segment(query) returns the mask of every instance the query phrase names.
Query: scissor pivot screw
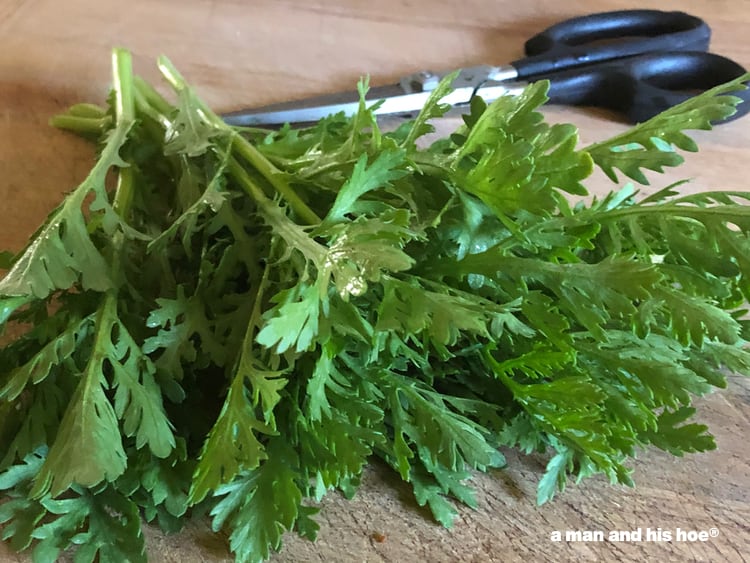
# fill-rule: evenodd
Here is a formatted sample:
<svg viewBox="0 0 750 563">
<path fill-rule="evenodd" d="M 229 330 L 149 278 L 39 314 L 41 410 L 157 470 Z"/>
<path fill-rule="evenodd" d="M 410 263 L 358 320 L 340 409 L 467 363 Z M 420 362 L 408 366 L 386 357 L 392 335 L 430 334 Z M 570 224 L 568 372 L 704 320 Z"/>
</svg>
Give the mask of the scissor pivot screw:
<svg viewBox="0 0 750 563">
<path fill-rule="evenodd" d="M 405 92 L 408 93 L 431 91 L 438 86 L 441 76 L 429 71 L 421 71 L 405 77 L 401 79 L 400 83 Z"/>
</svg>

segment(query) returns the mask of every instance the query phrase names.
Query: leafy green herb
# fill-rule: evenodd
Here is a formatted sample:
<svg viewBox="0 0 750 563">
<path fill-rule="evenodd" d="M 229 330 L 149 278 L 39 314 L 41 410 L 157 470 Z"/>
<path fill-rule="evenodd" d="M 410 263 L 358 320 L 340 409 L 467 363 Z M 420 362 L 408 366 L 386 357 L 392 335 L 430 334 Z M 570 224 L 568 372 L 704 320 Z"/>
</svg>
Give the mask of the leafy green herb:
<svg viewBox="0 0 750 563">
<path fill-rule="evenodd" d="M 450 78 L 441 84 L 418 117 L 392 132 L 383 132 L 363 100 L 355 117 L 332 116 L 307 129 L 231 129 L 204 104 L 167 59 L 158 66 L 176 95 L 173 104 L 132 72 L 128 52 L 114 50 L 114 91 L 107 107 L 79 104 L 52 122 L 96 142 L 99 155 L 90 175 L 64 199 L 19 253 L 0 252 L 0 331 L 6 331 L 0 353 L 0 489 L 8 500 L 0 505 L 2 534 L 15 550 L 33 549 L 35 561 L 52 562 L 69 547 L 80 561 L 143 561 L 146 557 L 140 517 L 173 532 L 191 515 L 209 514 L 215 530 L 227 529 L 238 562 L 260 562 L 280 547 L 284 531 L 315 539 L 315 504 L 332 488 L 353 496 L 367 460 L 377 455 L 413 486 L 415 500 L 448 527 L 456 514 L 453 501 L 477 506 L 469 481 L 472 471 L 504 466 L 501 446 L 550 455 L 536 500 L 547 503 L 568 481 L 602 473 L 614 483 L 633 485 L 628 462 L 639 447 L 651 445 L 677 455 L 716 447 L 706 427 L 693 421 L 692 399 L 726 385 L 723 370 L 750 370 L 743 305 L 750 296 L 750 195 L 718 192 L 681 196 L 675 184 L 642 199 L 630 185 L 587 203 L 570 204 L 568 195 L 586 195 L 584 182 L 596 165 L 616 181 L 616 170 L 643 184 L 646 172 L 680 164 L 676 149 L 697 149 L 684 130 L 704 128 L 733 112 L 747 76 L 714 89 L 616 137 L 579 149 L 575 126 L 546 124 L 539 109 L 547 99 L 545 81 L 488 105 L 476 98 L 457 132 L 426 147 L 423 137 L 442 114 Z M 118 182 L 112 189 L 104 179 L 114 171 Z"/>
</svg>

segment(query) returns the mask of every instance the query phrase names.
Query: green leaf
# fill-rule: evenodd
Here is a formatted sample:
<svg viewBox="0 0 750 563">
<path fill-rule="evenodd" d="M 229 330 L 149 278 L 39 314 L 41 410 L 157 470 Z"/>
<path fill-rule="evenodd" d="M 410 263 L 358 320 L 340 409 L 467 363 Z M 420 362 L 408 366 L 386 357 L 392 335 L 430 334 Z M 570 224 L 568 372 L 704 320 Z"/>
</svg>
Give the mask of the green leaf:
<svg viewBox="0 0 750 563">
<path fill-rule="evenodd" d="M 246 334 L 243 342 L 241 355 L 237 366 L 236 377 L 245 379 L 250 385 L 253 406 L 262 408 L 264 421 L 269 427 L 274 428 L 275 424 L 274 410 L 281 400 L 281 392 L 290 380 L 283 376 L 285 372 L 281 370 L 266 370 L 255 357 L 255 345 L 253 339 L 255 325 L 251 325 Z"/>
<path fill-rule="evenodd" d="M 390 186 L 392 182 L 406 175 L 407 171 L 403 169 L 405 162 L 405 152 L 400 150 L 383 151 L 368 167 L 367 154 L 362 154 L 357 161 L 349 179 L 340 189 L 332 206 L 325 219 L 328 222 L 337 222 L 342 220 L 346 214 L 352 212 L 357 201 L 365 194 L 374 190 Z"/>
<path fill-rule="evenodd" d="M 528 320 L 529 324 L 559 349 L 566 350 L 571 348 L 572 342 L 569 333 L 570 321 L 557 307 L 552 298 L 539 291 L 530 291 L 523 299 L 521 311 Z"/>
<path fill-rule="evenodd" d="M 153 507 L 148 507 L 145 516 L 150 521 L 154 514 L 161 516 L 160 525 L 164 519 L 163 514 L 159 509 L 163 509 L 166 513 L 175 518 L 183 517 L 187 512 L 189 505 L 189 488 L 192 474 L 191 470 L 195 463 L 188 459 L 184 440 L 179 442 L 173 454 L 167 459 L 150 458 L 149 462 L 136 468 L 129 467 L 129 471 L 140 474 L 140 481 L 144 489 L 149 493 Z"/>
<path fill-rule="evenodd" d="M 539 214 L 546 214 L 553 210 L 557 202 L 557 198 L 552 188 L 558 188 L 580 195 L 587 193 L 579 182 L 591 173 L 592 167 L 590 157 L 585 153 L 578 153 L 574 150 L 577 143 L 577 131 L 561 126 L 552 126 L 541 134 L 534 132 L 533 141 L 522 137 L 502 136 L 493 148 L 486 151 L 466 175 L 465 189 L 480 198 L 500 216 L 514 215 L 521 211 Z"/>
<path fill-rule="evenodd" d="M 715 367 L 724 366 L 731 371 L 744 374 L 750 371 L 750 350 L 747 349 L 745 342 L 735 345 L 730 345 L 720 342 L 712 342 L 704 341 L 703 349 L 699 352 L 705 353 L 712 361 Z M 717 386 L 724 386 L 720 384 Z"/>
<path fill-rule="evenodd" d="M 423 136 L 434 132 L 434 126 L 429 122 L 445 115 L 450 108 L 450 104 L 440 103 L 442 99 L 449 95 L 452 90 L 452 84 L 461 71 L 455 71 L 442 78 L 438 84 L 431 92 L 429 97 L 412 123 L 409 124 L 408 134 L 401 144 L 403 148 L 410 150 L 413 148 L 417 139 Z"/>
<path fill-rule="evenodd" d="M 33 542 L 32 534 L 40 520 L 46 515 L 46 510 L 37 500 L 27 498 L 28 487 L 44 461 L 45 448 L 41 448 L 25 456 L 21 464 L 11 466 L 0 473 L 0 491 L 4 491 L 10 497 L 0 504 L 0 525 L 2 525 L 2 540 L 10 540 L 10 547 L 15 551 L 19 552 L 28 548 Z"/>
<path fill-rule="evenodd" d="M 111 482 L 123 473 L 127 463 L 117 418 L 122 417 L 124 435 L 135 435 L 137 448 L 148 444 L 152 452 L 159 457 L 166 457 L 175 445 L 174 436 L 162 405 L 160 391 L 153 378 L 153 368 L 117 317 L 116 304 L 110 294 L 101 305 L 94 321 L 95 332 L 92 350 L 61 423 L 59 431 L 36 480 L 32 494 L 36 497 L 49 493 L 53 498 L 75 483 L 90 488 L 104 480 Z M 108 368 L 112 368 L 114 384 L 117 388 L 113 406 L 105 391 L 111 387 L 105 374 Z"/>
<path fill-rule="evenodd" d="M 446 237 L 455 242 L 457 246 L 455 256 L 457 260 L 462 260 L 470 253 L 482 252 L 494 246 L 507 237 L 508 232 L 488 207 L 479 199 L 467 193 L 459 192 L 456 194 L 457 200 L 457 213 L 450 214 L 442 220 Z"/>
<path fill-rule="evenodd" d="M 22 410 L 23 419 L 13 426 L 15 435 L 8 445 L 4 456 L 0 462 L 0 468 L 7 467 L 16 461 L 24 459 L 41 447 L 46 447 L 52 440 L 56 433 L 66 407 L 68 398 L 63 391 L 49 381 L 45 381 L 28 392 L 28 406 Z M 12 420 L 8 417 L 3 422 L 10 424 Z"/>
<path fill-rule="evenodd" d="M 563 447 L 551 458 L 546 467 L 546 470 L 538 485 L 537 492 L 537 505 L 540 506 L 552 500 L 558 491 L 564 491 L 567 481 L 567 474 L 573 470 L 573 452 L 568 448 Z"/>
<path fill-rule="evenodd" d="M 290 349 L 301 352 L 309 348 L 318 332 L 321 304 L 319 290 L 316 286 L 300 284 L 289 290 L 282 291 L 272 299 L 277 305 L 264 315 L 267 320 L 256 337 L 257 343 L 268 348 L 274 348 L 277 354 L 281 354 Z"/>
<path fill-rule="evenodd" d="M 405 334 L 417 334 L 425 330 L 438 345 L 454 345 L 463 331 L 474 333 L 480 336 L 489 337 L 488 325 L 490 320 L 482 304 L 460 297 L 429 291 L 415 283 L 411 284 L 392 279 L 385 282 L 385 292 L 378 311 L 378 320 L 375 329 L 384 332 L 396 330 Z"/>
<path fill-rule="evenodd" d="M 230 483 L 241 471 L 255 470 L 268 457 L 256 433 L 272 434 L 271 429 L 257 420 L 245 387 L 245 375 L 239 372 L 235 377 L 229 390 L 220 414 L 203 446 L 194 475 L 189 500 L 190 504 L 196 504 L 203 500 L 210 491 L 215 491 L 223 485 Z"/>
<path fill-rule="evenodd" d="M 106 382 L 101 371 L 101 357 L 94 357 L 82 374 L 75 392 L 66 410 L 56 437 L 43 466 L 37 475 L 31 495 L 36 498 L 46 495 L 57 496 L 74 484 L 90 487 L 98 484 L 104 480 L 112 481 L 124 472 L 126 465 L 126 458 L 115 412 L 105 393 Z"/>
<path fill-rule="evenodd" d="M 144 354 L 127 329 L 117 318 L 116 305 L 112 299 L 105 299 L 97 325 L 97 329 L 102 348 L 102 360 L 106 360 L 113 370 L 112 385 L 116 390 L 114 396 L 114 407 L 117 417 L 123 421 L 123 431 L 126 436 L 135 436 L 137 449 L 148 445 L 151 452 L 158 457 L 168 457 L 175 445 L 172 426 L 167 418 L 162 401 L 161 390 L 154 377 L 156 369 L 149 357 Z M 103 363 L 96 367 L 103 370 Z"/>
<path fill-rule="evenodd" d="M 166 155 L 183 154 L 192 157 L 200 156 L 213 147 L 213 141 L 216 137 L 226 133 L 209 120 L 201 109 L 201 104 L 192 88 L 184 88 L 178 94 L 178 102 L 175 114 L 165 134 L 165 140 L 164 151 Z"/>
<path fill-rule="evenodd" d="M 311 517 L 319 512 L 319 508 L 306 506 L 303 505 L 299 507 L 299 513 L 297 521 L 295 523 L 295 531 L 302 537 L 314 542 L 316 540 L 320 525 Z"/>
<path fill-rule="evenodd" d="M 76 348 L 77 341 L 80 333 L 85 333 L 89 320 L 74 322 L 61 333 L 57 335 L 27 362 L 14 368 L 6 375 L 0 377 L 0 400 L 12 401 L 22 393 L 29 383 L 36 385 L 45 380 L 57 367 L 70 358 Z"/>
<path fill-rule="evenodd" d="M 471 255 L 449 267 L 439 264 L 432 266 L 439 272 L 454 276 L 459 275 L 480 274 L 492 279 L 509 278 L 522 287 L 532 281 L 541 283 L 557 296 L 560 308 L 564 309 L 598 338 L 605 338 L 602 325 L 611 318 L 631 316 L 635 311 L 635 302 L 649 296 L 662 277 L 657 268 L 652 264 L 621 257 L 609 257 L 595 264 L 580 263 L 560 264 L 533 259 L 503 256 L 495 248 L 484 252 Z"/>
<path fill-rule="evenodd" d="M 676 148 L 691 152 L 697 151 L 697 145 L 682 131 L 689 130 L 710 130 L 713 123 L 735 114 L 735 106 L 742 100 L 730 93 L 744 88 L 750 73 L 736 79 L 711 89 L 663 112 L 643 123 L 636 125 L 627 131 L 608 140 L 590 145 L 585 150 L 612 181 L 617 181 L 616 168 L 628 177 L 642 184 L 649 183 L 641 169 L 662 172 L 664 167 L 672 167 L 683 163 L 683 158 L 674 152 Z"/>
<path fill-rule="evenodd" d="M 556 373 L 560 373 L 569 364 L 575 361 L 575 355 L 567 351 L 562 352 L 548 348 L 541 343 L 530 351 L 515 357 L 506 358 L 501 361 L 493 363 L 493 369 L 496 375 L 509 375 L 515 373 L 521 374 L 530 379 L 537 379 L 551 377 Z"/>
<path fill-rule="evenodd" d="M 567 485 L 601 473 L 613 483 L 634 484 L 628 462 L 644 447 L 656 447 L 677 455 L 710 449 L 715 443 L 690 404 L 694 398 L 727 385 L 726 372 L 750 373 L 750 322 L 744 309 L 750 295 L 750 195 L 741 191 L 685 194 L 677 181 L 647 197 L 629 185 L 600 198 L 575 203 L 595 162 L 612 177 L 622 173 L 638 180 L 681 159 L 676 150 L 696 150 L 685 129 L 704 128 L 733 111 L 740 82 L 726 84 L 617 137 L 580 151 L 576 126 L 545 122 L 546 80 L 487 105 L 476 96 L 456 132 L 425 147 L 435 121 L 443 116 L 455 73 L 442 81 L 416 119 L 384 133 L 361 80 L 359 108 L 352 117 L 331 116 L 310 127 L 230 127 L 207 106 L 168 60 L 160 57 L 158 68 L 177 96 L 174 104 L 131 73 L 129 53 L 116 49 L 113 90 L 105 108 L 79 104 L 53 122 L 96 143 L 97 159 L 87 179 L 55 208 L 21 253 L 0 252 L 0 364 L 0 521 L 3 538 L 38 561 L 145 561 L 140 517 L 170 533 L 210 511 L 214 529 L 226 532 L 237 561 L 265 561 L 291 530 L 312 540 L 317 534 L 316 505 L 332 488 L 352 498 L 374 453 L 411 484 L 417 502 L 450 527 L 461 504 L 480 505 L 469 480 L 472 472 L 506 465 L 500 446 L 551 457 L 536 494 L 539 504 L 550 500 Z"/>
<path fill-rule="evenodd" d="M 307 383 L 308 410 L 311 421 L 320 421 L 324 415 L 330 418 L 331 414 L 331 407 L 326 392 L 326 387 L 335 383 L 332 382 L 333 373 L 337 371 L 334 365 L 334 360 L 336 352 L 332 344 L 327 344 L 322 347 L 320 355 L 315 364 L 315 367 Z"/>
<path fill-rule="evenodd" d="M 122 323 L 113 324 L 111 328 L 118 332 L 115 347 L 108 357 L 114 372 L 114 406 L 117 417 L 123 421 L 123 431 L 126 436 L 135 436 L 137 449 L 148 445 L 151 452 L 158 457 L 168 457 L 175 445 L 175 440 L 172 427 L 166 415 L 162 400 L 161 390 L 155 379 L 155 367 L 148 357 L 144 354 Z"/>
<path fill-rule="evenodd" d="M 706 425 L 693 423 L 687 424 L 680 424 L 691 418 L 697 410 L 691 407 L 681 407 L 675 410 L 666 410 L 657 418 L 657 430 L 644 432 L 640 435 L 644 441 L 649 442 L 653 445 L 674 455 L 680 457 L 689 452 L 702 452 L 715 449 L 716 445 L 713 436 L 709 433 Z"/>
<path fill-rule="evenodd" d="M 268 458 L 260 467 L 251 472 L 242 475 L 215 493 L 222 498 L 211 512 L 214 530 L 218 531 L 226 525 L 230 531 L 230 546 L 237 560 L 243 563 L 260 563 L 269 558 L 272 550 L 279 550 L 284 532 L 292 529 L 299 515 L 302 498 L 302 493 L 296 481 L 297 476 L 294 470 L 294 457 L 289 448 L 277 439 L 267 447 Z"/>
<path fill-rule="evenodd" d="M 187 253 L 191 252 L 191 237 L 199 230 L 199 220 L 202 214 L 209 212 L 213 215 L 218 215 L 227 202 L 224 184 L 225 184 L 224 174 L 228 163 L 225 156 L 211 177 L 203 193 L 193 201 L 185 211 L 171 223 L 169 227 L 162 232 L 149 243 L 149 251 L 154 252 L 164 252 L 169 240 L 177 236 L 178 232 L 183 231 L 182 243 Z"/>
<path fill-rule="evenodd" d="M 380 425 L 383 413 L 379 411 L 371 413 L 360 408 L 362 402 L 356 398 L 351 399 L 355 406 L 348 408 L 339 406 L 350 397 L 340 396 L 333 401 L 337 407 L 332 416 L 323 415 L 320 420 L 301 425 L 300 431 L 301 456 L 299 461 L 304 462 L 307 473 L 315 478 L 316 500 L 320 500 L 328 489 L 338 487 L 347 495 L 347 488 L 352 481 L 358 478 L 373 452 L 373 445 L 380 445 L 383 441 Z M 354 418 L 360 410 L 365 411 L 361 421 Z"/>
<path fill-rule="evenodd" d="M 503 129 L 507 128 L 507 136 L 517 136 L 521 138 L 528 138 L 546 128 L 541 113 L 535 111 L 547 101 L 547 93 L 549 86 L 545 81 L 539 81 L 526 88 L 520 96 L 503 96 L 488 106 L 470 128 L 467 136 L 459 151 L 458 157 L 466 156 L 483 147 L 491 148 L 493 143 L 504 136 Z"/>
<path fill-rule="evenodd" d="M 471 508 L 477 509 L 477 502 L 473 489 L 464 483 L 470 479 L 471 475 L 468 471 L 462 470 L 452 470 L 438 464 L 434 464 L 431 454 L 425 449 L 420 449 L 419 457 L 425 470 L 429 473 L 441 489 L 442 493 L 456 499 Z M 439 518 L 435 515 L 437 519 L 443 523 Z M 415 487 L 415 496 L 417 490 Z"/>
<path fill-rule="evenodd" d="M 10 319 L 14 312 L 30 302 L 29 296 L 17 296 L 15 297 L 0 297 L 0 328 Z"/>
<path fill-rule="evenodd" d="M 37 501 L 23 497 L 19 497 L 4 501 L 0 507 L 0 525 L 2 525 L 2 540 L 9 541 L 9 545 L 15 552 L 20 552 L 29 548 L 34 540 L 32 535 L 39 522 L 47 513 L 43 506 Z"/>
<path fill-rule="evenodd" d="M 419 506 L 428 506 L 434 518 L 446 528 L 452 528 L 454 519 L 458 514 L 452 503 L 447 499 L 443 488 L 439 486 L 429 474 L 413 471 L 410 475 L 410 482 L 412 486 L 415 498 Z"/>
<path fill-rule="evenodd" d="M 740 340 L 740 326 L 730 313 L 703 299 L 669 289 L 662 289 L 655 296 L 662 301 L 665 313 L 671 320 L 671 329 L 684 345 L 691 342 L 700 347 L 705 339 L 716 339 L 727 344 L 734 344 Z"/>
<path fill-rule="evenodd" d="M 120 157 L 119 152 L 127 140 L 131 123 L 113 129 L 95 165 L 87 177 L 49 216 L 25 250 L 16 257 L 9 271 L 0 281 L 0 296 L 32 296 L 42 300 L 55 290 L 69 288 L 79 281 L 85 290 L 104 291 L 113 286 L 105 258 L 90 236 L 84 215 L 84 203 L 92 194 L 94 199 L 90 206 L 91 211 L 101 211 L 106 234 L 111 236 L 121 221 L 110 205 L 105 183 L 106 175 L 112 167 L 122 167 L 127 165 Z"/>
<path fill-rule="evenodd" d="M 390 388 L 389 406 L 394 418 L 394 431 L 409 437 L 411 441 L 423 448 L 430 453 L 432 463 L 441 465 L 451 470 L 462 469 L 464 462 L 474 469 L 483 469 L 503 464 L 496 449 L 490 444 L 483 428 L 468 418 L 452 411 L 447 407 L 439 393 L 421 389 L 417 385 L 396 374 L 390 374 L 387 381 Z"/>
<path fill-rule="evenodd" d="M 526 412 L 520 412 L 504 426 L 498 437 L 499 442 L 510 447 L 518 447 L 523 453 L 527 454 L 544 451 L 546 444 L 543 433 L 538 430 L 532 422 Z"/>
<path fill-rule="evenodd" d="M 143 352 L 147 354 L 160 353 L 154 363 L 164 371 L 170 373 L 176 379 L 180 379 L 184 369 L 183 364 L 195 362 L 198 355 L 195 345 L 195 337 L 200 338 L 202 353 L 208 355 L 217 365 L 223 365 L 227 355 L 224 348 L 211 331 L 211 323 L 208 318 L 205 304 L 200 295 L 187 295 L 185 285 L 179 285 L 174 297 L 160 297 L 155 300 L 158 307 L 148 312 L 146 323 L 149 327 L 158 329 L 157 334 L 144 339 Z"/>
<path fill-rule="evenodd" d="M 14 465 L 0 472 L 0 490 L 10 490 L 15 488 L 24 483 L 31 481 L 39 470 L 43 463 L 46 455 L 46 448 L 41 448 L 36 451 L 32 452 L 25 456 L 22 463 L 18 465 Z"/>
<path fill-rule="evenodd" d="M 56 561 L 63 550 L 70 544 L 77 545 L 74 558 L 77 563 L 92 563 L 96 561 L 111 563 L 126 561 L 137 563 L 147 561 L 144 540 L 141 530 L 140 516 L 136 505 L 108 487 L 100 492 L 79 491 L 79 496 L 57 500 L 49 498 L 42 499 L 42 503 L 47 512 L 54 517 L 34 530 L 33 537 L 39 541 L 33 552 L 33 560 L 42 563 L 52 563 Z"/>
</svg>

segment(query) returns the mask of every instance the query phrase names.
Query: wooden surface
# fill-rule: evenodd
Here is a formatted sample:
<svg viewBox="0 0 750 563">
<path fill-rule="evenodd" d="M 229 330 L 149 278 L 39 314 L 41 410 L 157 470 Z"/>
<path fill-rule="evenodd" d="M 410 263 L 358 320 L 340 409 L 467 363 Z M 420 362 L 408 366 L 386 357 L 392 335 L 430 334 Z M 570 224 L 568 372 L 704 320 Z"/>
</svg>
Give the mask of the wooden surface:
<svg viewBox="0 0 750 563">
<path fill-rule="evenodd" d="M 439 70 L 480 63 L 502 64 L 520 56 L 523 40 L 552 23 L 585 12 L 638 7 L 685 10 L 707 19 L 714 31 L 712 48 L 750 68 L 750 1 L 642 2 L 637 6 L 623 0 L 555 1 L 453 0 L 218 1 L 0 0 L 0 248 L 18 249 L 60 197 L 83 177 L 91 163 L 91 150 L 83 143 L 46 125 L 48 118 L 74 101 L 102 101 L 110 84 L 109 49 L 116 44 L 133 50 L 138 73 L 156 80 L 155 57 L 166 53 L 212 106 L 221 111 L 353 87 L 360 74 L 370 74 L 375 85 L 421 69 Z M 742 553 L 750 553 L 750 448 L 746 439 L 750 424 L 750 388 L 745 380 L 734 376 L 729 389 L 701 401 L 701 415 L 717 436 L 719 451 L 678 460 L 656 451 L 643 452 L 635 465 L 636 490 L 614 488 L 596 479 L 572 488 L 549 506 L 534 507 L 534 490 L 544 460 L 509 456 L 510 469 L 477 479 L 479 510 L 464 510 L 451 532 L 434 525 L 409 497 L 408 489 L 376 465 L 368 471 L 365 486 L 353 503 L 332 496 L 323 502 L 320 540 L 314 544 L 290 536 L 277 562 L 638 561 L 744 561 Z M 654 189 L 679 178 L 694 178 L 690 189 L 749 189 L 750 121 L 745 119 L 697 136 L 702 152 L 689 156 L 687 165 L 654 181 Z M 230 561 L 224 542 L 197 524 L 181 535 L 167 538 L 148 530 L 153 562 Z M 555 543 L 549 540 L 554 530 L 620 530 L 640 528 L 718 530 L 718 536 L 705 542 Z M 609 116 L 592 110 L 549 108 L 549 118 L 578 124 L 584 143 L 600 139 L 624 128 Z M 0 561 L 27 561 L 0 546 Z M 600 177 L 593 182 L 598 189 L 606 187 Z M 373 533 L 386 536 L 382 543 L 373 539 Z"/>
</svg>

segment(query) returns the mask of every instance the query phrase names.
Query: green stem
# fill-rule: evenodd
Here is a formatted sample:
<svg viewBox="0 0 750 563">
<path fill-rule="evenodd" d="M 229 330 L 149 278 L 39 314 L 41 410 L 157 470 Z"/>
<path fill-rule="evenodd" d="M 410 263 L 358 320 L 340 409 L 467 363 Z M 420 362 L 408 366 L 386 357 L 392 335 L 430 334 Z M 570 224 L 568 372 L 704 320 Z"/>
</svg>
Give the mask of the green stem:
<svg viewBox="0 0 750 563">
<path fill-rule="evenodd" d="M 70 107 L 67 112 L 68 114 L 76 117 L 93 118 L 102 118 L 107 116 L 108 114 L 106 109 L 98 105 L 89 103 L 77 103 Z"/>
<path fill-rule="evenodd" d="M 217 128 L 229 132 L 235 136 L 234 149 L 243 160 L 247 162 L 257 170 L 289 204 L 292 209 L 302 221 L 308 224 L 317 224 L 321 222 L 321 218 L 296 194 L 279 170 L 248 141 L 240 135 L 204 104 L 200 102 L 200 108 L 207 120 Z M 188 89 L 188 85 L 182 76 L 167 58 L 162 56 L 158 62 L 158 67 L 165 78 L 178 94 Z"/>
<path fill-rule="evenodd" d="M 135 89 L 132 68 L 132 59 L 131 55 L 127 50 L 120 48 L 115 48 L 112 53 L 113 75 L 113 86 L 115 94 L 115 102 L 116 124 L 131 124 L 135 119 Z"/>
<path fill-rule="evenodd" d="M 244 138 L 238 135 L 234 144 L 236 151 L 260 173 L 278 192 L 288 203 L 301 220 L 308 224 L 320 224 L 321 218 L 298 196 L 285 179 L 280 176 L 281 172 L 252 145 Z"/>
<path fill-rule="evenodd" d="M 689 217 L 693 218 L 706 217 L 725 217 L 729 220 L 739 217 L 746 218 L 750 215 L 750 209 L 744 206 L 736 205 L 719 205 L 707 207 L 702 207 L 673 204 L 657 204 L 659 205 L 634 206 L 606 211 L 600 214 L 601 220 L 633 215 L 645 215 L 650 214 Z"/>
<path fill-rule="evenodd" d="M 98 136 L 111 125 L 111 119 L 109 116 L 101 118 L 80 117 L 68 114 L 55 115 L 50 119 L 49 124 L 53 127 L 66 130 L 77 134 L 87 136 L 94 135 Z"/>
<path fill-rule="evenodd" d="M 301 227 L 295 223 L 273 202 L 266 196 L 261 188 L 250 176 L 247 171 L 238 161 L 235 157 L 230 157 L 228 164 L 228 170 L 240 185 L 256 202 L 265 219 L 274 229 L 291 247 L 296 248 L 309 258 L 320 268 L 325 254 L 325 249 L 306 235 L 301 233 Z"/>
<path fill-rule="evenodd" d="M 132 166 L 128 166 L 119 169 L 115 196 L 112 207 L 115 212 L 126 221 L 126 216 L 129 212 L 132 203 L 134 188 L 133 190 L 134 182 L 133 171 Z"/>
<path fill-rule="evenodd" d="M 115 48 L 112 55 L 113 73 L 113 87 L 115 98 L 115 130 L 127 133 L 135 123 L 135 89 L 133 81 L 131 53 L 123 49 Z M 134 176 L 132 164 L 124 163 L 118 169 L 116 189 L 112 206 L 115 213 L 120 217 L 123 222 L 127 222 L 134 195 Z M 125 243 L 125 234 L 119 230 L 114 233 L 109 249 L 111 262 L 111 275 L 114 282 L 119 285 L 123 272 L 122 254 Z M 117 309 L 117 289 L 110 289 L 106 294 L 104 300 L 100 306 L 100 311 L 110 308 Z"/>
<path fill-rule="evenodd" d="M 173 113 L 173 107 L 157 92 L 147 83 L 136 76 L 136 90 L 135 94 L 138 111 L 151 119 L 150 123 L 157 124 L 161 127 L 160 134 L 163 137 L 165 131 L 173 125 L 169 114 Z M 269 201 L 262 190 L 236 158 L 229 156 L 227 168 L 232 177 L 238 182 L 241 188 L 257 202 L 262 203 Z"/>
<path fill-rule="evenodd" d="M 138 111 L 147 115 L 154 121 L 159 124 L 166 130 L 171 124 L 170 114 L 172 113 L 174 108 L 149 84 L 139 77 L 134 77 L 135 89 L 135 100 Z"/>
<path fill-rule="evenodd" d="M 268 203 L 268 199 L 261 188 L 257 185 L 235 157 L 230 157 L 228 165 L 228 169 L 246 193 L 248 193 L 258 204 L 263 205 Z"/>
<path fill-rule="evenodd" d="M 130 53 L 123 49 L 115 48 L 112 55 L 113 69 L 113 81 L 115 97 L 115 127 L 126 129 L 131 127 L 135 121 L 135 89 L 132 70 L 132 59 Z M 133 197 L 133 173 L 132 166 L 119 168 L 117 186 L 113 203 L 113 210 L 125 220 L 130 208 Z"/>
<path fill-rule="evenodd" d="M 160 94 L 147 82 L 138 76 L 134 76 L 134 82 L 137 93 L 140 93 L 148 103 L 154 107 L 160 112 L 166 115 L 172 111 L 173 109 L 167 100 Z"/>
</svg>

